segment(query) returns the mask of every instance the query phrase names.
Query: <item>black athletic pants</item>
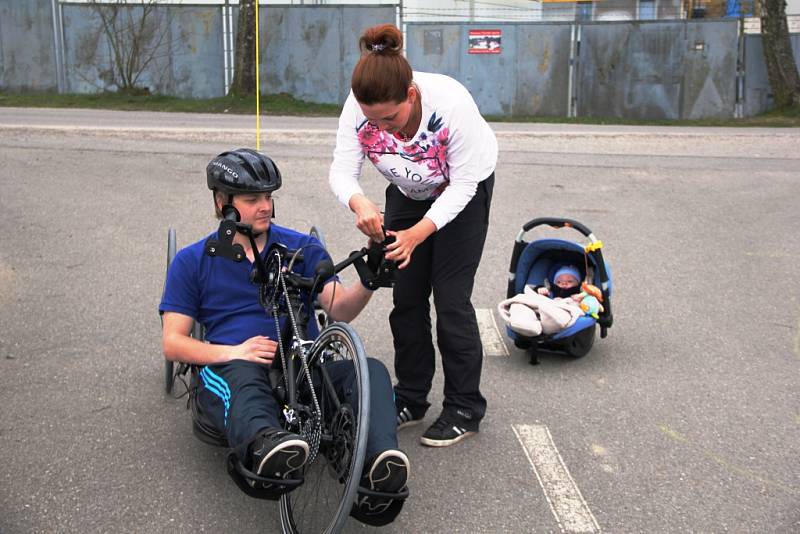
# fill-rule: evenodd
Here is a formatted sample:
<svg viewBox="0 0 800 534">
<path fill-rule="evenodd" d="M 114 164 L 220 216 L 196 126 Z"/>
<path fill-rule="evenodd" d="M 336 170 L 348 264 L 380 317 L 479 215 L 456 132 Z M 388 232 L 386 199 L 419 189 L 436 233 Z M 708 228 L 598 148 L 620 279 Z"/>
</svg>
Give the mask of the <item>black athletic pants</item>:
<svg viewBox="0 0 800 534">
<path fill-rule="evenodd" d="M 437 318 L 437 340 L 444 372 L 444 411 L 458 416 L 465 427 L 475 430 L 486 411 L 486 400 L 479 391 L 483 354 L 475 312 L 471 302 L 474 279 L 483 250 L 487 230 L 494 179 L 493 174 L 478 185 L 475 195 L 456 218 L 429 237 L 414 250 L 410 264 L 405 269 L 397 271 L 390 322 L 394 340 L 396 385 L 395 390 L 397 401 L 410 405 L 418 413 L 423 412 L 431 405 L 427 400 L 435 370 L 435 353 L 432 336 L 429 298 L 433 294 Z M 406 229 L 417 223 L 429 209 L 433 201 L 418 201 L 407 198 L 393 184 L 386 189 L 385 227 L 392 230 Z"/>
<path fill-rule="evenodd" d="M 251 442 L 266 428 L 280 428 L 280 408 L 271 389 L 268 376 L 269 366 L 242 360 L 234 360 L 229 363 L 204 367 L 200 373 L 197 396 L 198 415 L 202 420 L 226 436 L 229 446 L 234 449 L 242 462 L 248 464 L 247 449 Z M 367 460 L 383 451 L 397 448 L 395 410 L 389 374 L 382 362 L 372 358 L 367 358 L 370 382 L 370 414 L 366 456 Z M 351 363 L 335 361 L 325 364 L 336 391 L 350 402 L 354 409 L 358 410 L 355 385 L 355 374 Z"/>
</svg>

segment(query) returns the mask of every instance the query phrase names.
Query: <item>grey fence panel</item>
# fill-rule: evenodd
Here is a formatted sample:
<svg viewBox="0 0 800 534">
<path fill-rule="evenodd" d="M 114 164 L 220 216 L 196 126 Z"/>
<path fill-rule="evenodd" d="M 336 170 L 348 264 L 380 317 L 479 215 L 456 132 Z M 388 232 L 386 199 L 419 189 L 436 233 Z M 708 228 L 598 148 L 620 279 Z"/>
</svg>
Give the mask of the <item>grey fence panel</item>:
<svg viewBox="0 0 800 534">
<path fill-rule="evenodd" d="M 105 90 L 111 90 L 113 83 L 113 75 L 111 71 L 111 54 L 102 31 L 102 22 L 99 16 L 86 6 L 63 5 L 64 48 L 66 77 L 66 91 L 70 93 L 93 93 Z"/>
<path fill-rule="evenodd" d="M 737 39 L 737 22 L 611 23 L 587 24 L 581 28 L 581 51 L 577 78 L 578 116 L 614 116 L 633 118 L 673 119 L 711 117 L 732 117 L 734 112 Z"/>
<path fill-rule="evenodd" d="M 182 97 L 203 98 L 219 97 L 225 94 L 224 79 L 223 28 L 221 9 L 217 6 L 183 6 L 179 8 L 171 8 L 171 12 L 169 77 L 156 87 L 158 92 Z"/>
<path fill-rule="evenodd" d="M 761 35 L 746 35 L 744 44 L 745 72 L 743 116 L 752 116 L 762 113 L 768 110 L 772 102 L 770 86 L 762 44 Z"/>
<path fill-rule="evenodd" d="M 413 23 L 407 25 L 406 35 L 407 39 L 406 48 L 408 59 L 414 70 L 444 74 L 457 79 L 460 77 L 460 61 L 464 53 L 465 39 L 462 35 L 462 26 L 458 24 Z"/>
<path fill-rule="evenodd" d="M 0 0 L 0 88 L 14 91 L 35 90 L 39 91 L 56 90 L 58 85 L 55 57 L 55 43 L 51 2 L 47 0 Z"/>
<path fill-rule="evenodd" d="M 744 116 L 753 116 L 768 111 L 773 104 L 770 84 L 765 61 L 761 35 L 746 35 L 745 40 L 745 76 L 743 112 Z M 800 34 L 791 34 L 790 38 L 796 64 L 800 73 Z"/>
<path fill-rule="evenodd" d="M 261 11 L 260 21 L 265 39 L 262 47 L 261 68 L 266 74 L 262 80 L 262 90 L 271 93 L 288 93 L 300 99 L 324 103 L 343 103 L 349 93 L 351 73 L 360 55 L 358 39 L 365 28 L 382 23 L 393 23 L 397 20 L 394 6 L 383 7 L 365 6 L 326 6 L 316 5 L 311 8 L 304 6 L 269 6 Z"/>
<path fill-rule="evenodd" d="M 697 119 L 714 117 L 725 118 L 734 118 L 736 102 L 736 83 L 738 38 L 738 20 L 724 21 L 686 23 L 685 43 L 686 49 L 685 65 L 681 96 L 680 118 Z"/>
<path fill-rule="evenodd" d="M 443 73 L 458 79 L 472 94 L 481 112 L 488 115 L 528 114 L 562 116 L 566 114 L 569 70 L 570 26 L 563 24 L 517 24 L 409 23 L 407 27 L 407 52 L 409 61 L 415 70 Z M 468 54 L 468 30 L 501 30 L 501 54 Z"/>
<path fill-rule="evenodd" d="M 223 57 L 222 53 L 221 14 L 219 7 L 186 6 L 176 7 L 163 6 L 156 9 L 150 16 L 150 30 L 141 57 L 142 69 L 135 85 L 157 93 L 185 97 L 206 98 L 224 95 Z M 63 4 L 65 43 L 65 62 L 67 74 L 67 91 L 78 93 L 87 93 L 116 90 L 121 82 L 115 70 L 112 47 L 105 34 L 102 19 L 95 9 L 84 4 Z M 134 22 L 140 20 L 143 8 L 133 6 L 132 10 Z M 127 17 L 127 11 L 123 10 L 122 16 Z"/>
<path fill-rule="evenodd" d="M 273 93 L 285 92 L 301 99 L 325 103 L 342 103 L 349 92 L 351 71 L 359 57 L 358 38 L 365 27 L 380 23 L 395 22 L 395 8 L 391 6 L 269 6 L 260 10 L 260 59 L 262 91 Z M 224 96 L 223 22 L 220 6 L 173 6 L 159 8 L 153 20 L 158 22 L 150 43 L 161 41 L 148 66 L 142 73 L 139 85 L 158 93 L 197 98 Z M 69 91 L 83 93 L 116 89 L 111 47 L 104 35 L 101 19 L 91 7 L 81 4 L 64 4 L 64 20 Z M 238 7 L 234 11 L 234 26 L 238 18 Z M 141 14 L 142 8 L 133 7 Z"/>
<path fill-rule="evenodd" d="M 466 49 L 469 30 L 500 30 L 502 34 L 501 46 L 503 50 L 498 54 L 470 54 L 466 53 L 462 56 L 459 80 L 469 89 L 479 108 L 483 114 L 494 115 L 512 115 L 512 104 L 515 98 L 517 81 L 516 60 L 517 49 L 515 36 L 516 32 L 515 26 L 503 24 L 485 24 L 464 25 L 462 31 L 462 41 Z"/>
<path fill-rule="evenodd" d="M 571 36 L 571 25 L 566 24 L 558 25 L 521 25 L 517 27 L 517 62 L 516 66 L 517 82 L 513 105 L 513 113 L 523 115 L 550 116 L 566 116 L 568 111 L 569 67 Z"/>
<path fill-rule="evenodd" d="M 580 53 L 576 83 L 577 111 L 578 116 L 601 116 L 679 118 L 679 101 L 683 62 L 683 39 L 676 39 L 675 25 L 658 23 L 643 25 L 624 23 L 605 23 L 601 24 L 586 24 L 581 27 Z"/>
</svg>

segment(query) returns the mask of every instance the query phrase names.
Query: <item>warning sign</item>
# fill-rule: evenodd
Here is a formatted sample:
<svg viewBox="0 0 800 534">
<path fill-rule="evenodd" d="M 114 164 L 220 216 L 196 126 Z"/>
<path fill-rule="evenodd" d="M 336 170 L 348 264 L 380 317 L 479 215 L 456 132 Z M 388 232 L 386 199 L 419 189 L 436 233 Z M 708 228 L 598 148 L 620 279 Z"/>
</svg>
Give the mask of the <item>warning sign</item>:
<svg viewBox="0 0 800 534">
<path fill-rule="evenodd" d="M 468 54 L 500 54 L 502 50 L 501 44 L 502 30 L 468 30 Z"/>
</svg>

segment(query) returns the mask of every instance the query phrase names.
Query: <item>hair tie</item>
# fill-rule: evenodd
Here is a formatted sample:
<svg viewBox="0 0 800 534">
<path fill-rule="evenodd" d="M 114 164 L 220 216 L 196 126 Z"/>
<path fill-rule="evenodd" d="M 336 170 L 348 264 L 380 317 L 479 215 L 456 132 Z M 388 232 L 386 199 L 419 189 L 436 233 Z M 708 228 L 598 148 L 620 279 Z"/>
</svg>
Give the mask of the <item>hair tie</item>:
<svg viewBox="0 0 800 534">
<path fill-rule="evenodd" d="M 381 43 L 373 43 L 369 48 L 371 52 L 375 53 L 380 52 L 386 48 L 386 45 Z"/>
</svg>

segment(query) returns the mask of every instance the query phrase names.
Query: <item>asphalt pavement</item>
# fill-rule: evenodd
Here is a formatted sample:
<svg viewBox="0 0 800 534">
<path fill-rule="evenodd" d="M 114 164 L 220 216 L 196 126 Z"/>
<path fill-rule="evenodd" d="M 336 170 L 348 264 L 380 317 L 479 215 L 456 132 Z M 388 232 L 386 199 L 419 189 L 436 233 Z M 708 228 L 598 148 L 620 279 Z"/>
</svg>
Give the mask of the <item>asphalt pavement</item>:
<svg viewBox="0 0 800 534">
<path fill-rule="evenodd" d="M 500 152 L 489 233 L 473 296 L 474 306 L 496 320 L 508 353 L 493 351 L 485 357 L 482 386 L 489 408 L 479 434 L 451 448 L 431 449 L 418 444 L 424 425 L 402 430 L 399 438 L 412 463 L 409 500 L 396 523 L 377 530 L 351 520 L 344 532 L 426 533 L 673 532 L 800 532 L 800 306 L 799 271 L 800 130 L 593 126 L 496 123 Z M 217 226 L 203 169 L 222 150 L 255 144 L 255 117 L 68 110 L 0 108 L 0 532 L 279 532 L 277 506 L 245 497 L 231 482 L 223 467 L 224 453 L 193 438 L 185 400 L 165 397 L 157 306 L 164 279 L 167 227 L 176 228 L 180 246 L 202 238 Z M 536 367 L 506 339 L 495 308 L 504 297 L 513 238 L 528 219 L 543 216 L 569 217 L 587 224 L 601 241 L 612 273 L 614 325 L 583 359 L 547 354 Z M 263 117 L 261 148 L 275 159 L 285 179 L 276 201 L 276 222 L 299 229 L 321 226 L 334 260 L 365 244 L 348 210 L 334 199 L 326 181 L 335 139 L 336 119 Z M 391 367 L 390 292 L 382 289 L 354 323 L 369 352 Z M 366 165 L 362 183 L 368 196 L 382 203 L 385 181 Z M 426 423 L 432 423 L 442 399 L 441 373 L 436 376 Z M 583 242 L 578 232 L 547 230 L 528 237 L 553 236 Z"/>
</svg>

